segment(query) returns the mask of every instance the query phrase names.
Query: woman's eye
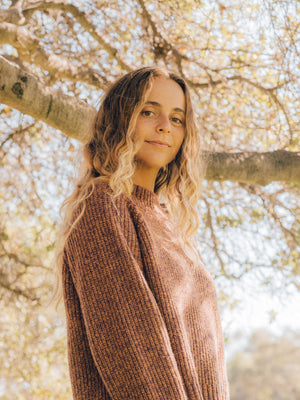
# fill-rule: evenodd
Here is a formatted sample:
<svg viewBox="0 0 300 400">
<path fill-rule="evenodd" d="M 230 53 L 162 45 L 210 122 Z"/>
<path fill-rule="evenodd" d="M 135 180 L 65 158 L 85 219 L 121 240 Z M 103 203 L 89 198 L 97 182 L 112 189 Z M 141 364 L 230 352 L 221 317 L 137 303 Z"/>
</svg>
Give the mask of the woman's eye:
<svg viewBox="0 0 300 400">
<path fill-rule="evenodd" d="M 174 117 L 173 116 L 172 120 L 175 124 L 180 125 L 184 124 L 183 123 L 183 122 L 180 118 Z"/>
<path fill-rule="evenodd" d="M 141 114 L 147 117 L 149 117 L 153 115 L 155 113 L 153 111 L 147 110 L 143 110 Z"/>
</svg>

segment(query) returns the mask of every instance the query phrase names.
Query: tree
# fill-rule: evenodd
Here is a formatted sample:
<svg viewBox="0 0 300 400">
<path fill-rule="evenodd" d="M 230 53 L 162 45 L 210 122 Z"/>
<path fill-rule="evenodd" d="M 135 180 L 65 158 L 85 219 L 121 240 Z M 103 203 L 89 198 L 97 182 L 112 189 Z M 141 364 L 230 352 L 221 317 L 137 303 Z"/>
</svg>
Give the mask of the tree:
<svg viewBox="0 0 300 400">
<path fill-rule="evenodd" d="M 300 256 L 299 247 L 299 187 L 300 165 L 299 130 L 299 11 L 296 0 L 281 1 L 261 0 L 254 2 L 175 0 L 165 1 L 131 0 L 126 2 L 122 0 L 66 1 L 3 0 L 0 12 L 0 120 L 0 159 L 1 167 L 0 214 L 1 304 L 6 313 L 19 322 L 25 319 L 28 336 L 24 335 L 24 348 L 34 349 L 34 337 L 43 337 L 45 328 L 38 318 L 53 281 L 50 265 L 57 224 L 59 205 L 71 189 L 72 165 L 79 141 L 84 141 L 92 117 L 106 86 L 121 74 L 141 65 L 162 65 L 175 70 L 187 80 L 192 90 L 199 128 L 208 163 L 203 197 L 199 205 L 201 224 L 197 238 L 205 262 L 214 275 L 222 304 L 234 303 L 235 299 L 230 294 L 232 285 L 241 285 L 245 276 L 253 276 L 258 283 L 270 289 L 276 287 L 279 295 L 286 295 L 293 287 L 299 289 Z M 16 363 L 23 366 L 10 375 L 12 382 L 23 382 L 17 392 L 31 399 L 42 395 L 45 385 L 40 382 L 30 384 L 22 374 L 24 370 L 34 370 L 34 359 L 21 357 L 22 351 L 9 352 L 17 346 L 11 342 L 2 352 L 8 371 L 12 371 Z M 57 338 L 57 324 L 50 313 L 44 312 L 48 335 Z M 7 323 L 0 334 L 8 342 L 14 335 L 13 327 Z M 67 398 L 59 386 L 46 398 Z M 47 360 L 47 348 L 40 343 L 38 352 L 43 360 Z M 49 361 L 37 370 L 51 367 Z"/>
<path fill-rule="evenodd" d="M 296 400 L 300 397 L 299 370 L 300 351 L 299 342 L 300 338 L 299 333 L 293 332 L 285 332 L 280 336 L 271 335 L 268 331 L 259 330 L 253 333 L 245 349 L 236 353 L 231 360 L 228 365 L 229 378 L 231 383 L 230 391 L 232 400 Z"/>
<path fill-rule="evenodd" d="M 125 72 L 132 68 L 119 53 L 118 49 L 101 37 L 95 26 L 89 19 L 89 15 L 82 12 L 76 6 L 62 2 L 29 2 L 19 1 L 6 10 L 2 11 L 2 22 L 0 26 L 1 43 L 13 45 L 18 51 L 18 64 L 10 62 L 5 57 L 1 57 L 0 62 L 2 73 L 0 84 L 1 100 L 6 104 L 45 122 L 70 136 L 84 141 L 89 122 L 95 111 L 93 107 L 69 97 L 58 91 L 46 86 L 20 66 L 23 61 L 35 64 L 55 77 L 53 80 L 65 78 L 74 81 L 81 81 L 102 90 L 108 82 L 95 69 L 84 66 L 74 65 L 64 57 L 56 54 L 49 54 L 40 46 L 41 38 L 18 25 L 27 25 L 34 12 L 43 12 L 56 11 L 55 16 L 62 15 L 62 20 L 70 26 L 69 18 L 64 18 L 65 13 L 69 13 L 92 37 Z M 296 129 L 287 107 L 280 99 L 280 90 L 295 82 L 297 76 L 289 70 L 284 72 L 288 75 L 279 81 L 279 76 L 272 76 L 267 86 L 255 78 L 254 80 L 241 73 L 245 63 L 239 54 L 238 61 L 231 58 L 232 65 L 217 69 L 198 62 L 192 57 L 186 55 L 189 49 L 185 47 L 180 51 L 169 39 L 158 28 L 144 1 L 137 1 L 141 9 L 136 11 L 145 21 L 147 30 L 151 29 L 153 53 L 154 59 L 162 59 L 164 64 L 174 66 L 186 79 L 199 96 L 199 89 L 208 89 L 225 86 L 230 82 L 244 83 L 258 90 L 258 95 L 263 95 L 284 114 L 289 133 L 289 144 L 295 140 Z M 300 152 L 287 152 L 283 150 L 270 153 L 214 154 L 209 154 L 211 159 L 208 163 L 207 179 L 226 180 L 250 183 L 268 184 L 273 181 L 299 182 L 300 170 Z M 204 81 L 200 83 L 197 76 L 193 79 L 188 76 L 189 70 L 199 67 L 205 76 Z M 289 33 L 296 37 L 298 30 L 289 28 Z M 219 5 L 221 16 L 225 11 L 227 6 Z M 221 33 L 225 32 L 228 36 L 226 29 L 222 26 Z M 184 70 L 183 63 L 191 64 Z M 181 2 L 174 2 L 175 6 L 179 7 Z M 234 70 L 228 74 L 224 71 L 228 69 Z M 119 32 L 119 42 L 123 39 Z M 19 5 L 23 5 L 20 12 Z M 176 35 L 175 42 L 179 39 Z M 187 39 L 181 36 L 181 40 Z"/>
</svg>

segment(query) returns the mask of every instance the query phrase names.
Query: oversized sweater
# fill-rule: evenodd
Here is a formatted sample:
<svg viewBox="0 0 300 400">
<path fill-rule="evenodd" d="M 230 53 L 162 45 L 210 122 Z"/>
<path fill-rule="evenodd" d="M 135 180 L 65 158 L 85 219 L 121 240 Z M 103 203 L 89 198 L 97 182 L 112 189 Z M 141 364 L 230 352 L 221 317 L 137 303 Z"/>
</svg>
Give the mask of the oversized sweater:
<svg viewBox="0 0 300 400">
<path fill-rule="evenodd" d="M 63 292 L 66 314 L 69 369 L 74 400 L 229 400 L 221 326 L 214 283 L 199 257 L 199 265 L 195 268 L 180 246 L 167 240 L 173 238 L 174 226 L 155 193 L 136 184 L 131 196 L 122 194 L 113 202 L 109 195 L 112 191 L 108 183 L 96 183 L 93 194 L 87 199 L 86 208 L 83 215 L 73 230 L 64 247 L 63 278 Z M 74 219 L 79 213 L 78 209 L 74 214 Z"/>
</svg>

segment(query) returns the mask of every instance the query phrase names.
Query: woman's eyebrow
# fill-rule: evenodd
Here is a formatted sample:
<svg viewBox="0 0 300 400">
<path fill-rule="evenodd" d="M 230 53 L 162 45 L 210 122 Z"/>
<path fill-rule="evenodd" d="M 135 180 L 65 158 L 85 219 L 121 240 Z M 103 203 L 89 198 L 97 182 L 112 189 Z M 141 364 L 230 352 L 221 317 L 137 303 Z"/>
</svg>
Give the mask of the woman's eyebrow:
<svg viewBox="0 0 300 400">
<path fill-rule="evenodd" d="M 157 102 L 153 101 L 148 101 L 146 102 L 145 103 L 145 104 L 149 104 L 155 106 L 161 107 L 161 104 Z M 172 110 L 179 112 L 180 112 L 184 114 L 185 114 L 185 111 L 182 109 L 178 107 L 177 107 Z"/>
</svg>

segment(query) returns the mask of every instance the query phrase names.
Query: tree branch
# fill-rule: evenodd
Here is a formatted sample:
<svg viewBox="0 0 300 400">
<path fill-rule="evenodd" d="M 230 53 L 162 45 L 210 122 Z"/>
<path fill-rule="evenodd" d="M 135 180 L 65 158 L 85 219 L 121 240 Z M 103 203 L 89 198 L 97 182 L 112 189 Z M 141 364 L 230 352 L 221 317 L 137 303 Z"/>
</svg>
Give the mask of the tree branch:
<svg viewBox="0 0 300 400">
<path fill-rule="evenodd" d="M 110 45 L 98 32 L 96 28 L 88 19 L 87 15 L 83 12 L 79 10 L 79 8 L 72 4 L 68 4 L 64 2 L 45 1 L 41 1 L 29 5 L 22 9 L 21 13 L 25 18 L 25 24 L 33 13 L 37 11 L 54 10 L 58 10 L 66 12 L 71 14 L 76 20 L 107 52 L 109 54 L 110 58 L 116 60 L 122 69 L 129 72 L 132 68 L 125 62 L 119 54 L 116 48 Z M 0 21 L 5 20 L 5 16 L 1 10 L 0 15 Z"/>
<path fill-rule="evenodd" d="M 289 128 L 291 141 L 293 135 L 288 115 L 285 108 L 274 92 L 283 85 L 277 85 L 276 87 L 266 88 L 262 85 L 247 78 L 239 74 L 226 77 L 226 76 L 219 79 L 214 79 L 210 76 L 212 72 L 220 72 L 221 70 L 212 69 L 202 63 L 184 55 L 173 46 L 164 35 L 162 31 L 158 27 L 147 8 L 145 4 L 144 0 L 137 0 L 140 6 L 144 17 L 147 21 L 153 32 L 154 54 L 157 50 L 164 59 L 168 52 L 171 52 L 175 58 L 178 71 L 193 89 L 198 89 L 196 88 L 204 89 L 226 83 L 228 81 L 238 81 L 245 82 L 254 87 L 255 87 L 272 98 L 275 103 L 280 107 L 284 115 Z M 184 73 L 182 66 L 182 60 L 184 60 L 196 63 L 199 67 L 205 71 L 208 77 L 209 82 L 195 82 L 190 80 Z"/>
<path fill-rule="evenodd" d="M 37 301 L 35 302 L 40 303 L 40 301 L 38 297 L 33 294 L 30 293 L 30 290 L 23 290 L 19 288 L 14 287 L 11 285 L 7 283 L 4 283 L 0 278 L 0 287 L 4 288 L 5 289 L 9 292 L 11 292 L 18 296 L 21 296 L 27 299 L 33 301 Z"/>
<path fill-rule="evenodd" d="M 300 184 L 300 152 L 292 152 L 281 150 L 271 152 L 263 152 L 259 153 L 255 152 L 223 153 L 215 153 L 207 152 L 208 166 L 206 175 L 206 179 L 220 181 L 226 180 L 238 182 L 257 184 L 264 186 L 274 181 L 282 181 L 292 183 Z"/>
<path fill-rule="evenodd" d="M 68 136 L 84 141 L 89 130 L 91 121 L 95 113 L 95 109 L 83 101 L 67 95 L 60 91 L 45 86 L 45 84 L 29 73 L 23 70 L 18 66 L 8 61 L 4 57 L 0 56 L 0 102 L 5 104 L 46 123 L 51 126 L 62 131 Z"/>
<path fill-rule="evenodd" d="M 216 235 L 215 232 L 212 221 L 212 217 L 210 207 L 210 205 L 206 199 L 205 198 L 203 199 L 206 205 L 207 211 L 207 224 L 210 230 L 212 243 L 213 243 L 213 249 L 216 256 L 220 264 L 221 268 L 221 274 L 224 275 L 226 274 L 225 267 L 225 265 L 219 251 L 218 246 L 218 240 Z"/>
<path fill-rule="evenodd" d="M 9 44 L 17 49 L 20 58 L 24 61 L 35 64 L 45 70 L 49 71 L 52 75 L 61 79 L 68 79 L 74 81 L 80 81 L 102 89 L 107 85 L 107 81 L 96 71 L 90 68 L 74 66 L 67 58 L 53 54 L 47 54 L 43 48 L 42 48 L 38 38 L 27 30 L 18 26 L 4 22 L 5 23 L 0 23 L 0 44 Z"/>
<path fill-rule="evenodd" d="M 42 121 L 60 130 L 68 136 L 84 142 L 88 139 L 88 133 L 96 110 L 83 101 L 67 95 L 60 91 L 47 87 L 35 77 L 4 58 L 0 56 L 0 101 L 7 105 Z M 204 152 L 207 162 L 206 179 L 211 180 L 223 181 L 227 180 L 238 182 L 266 185 L 274 181 L 281 181 L 300 184 L 300 152 L 291 152 L 280 150 L 272 152 L 260 153 L 255 152 L 221 153 Z"/>
</svg>

